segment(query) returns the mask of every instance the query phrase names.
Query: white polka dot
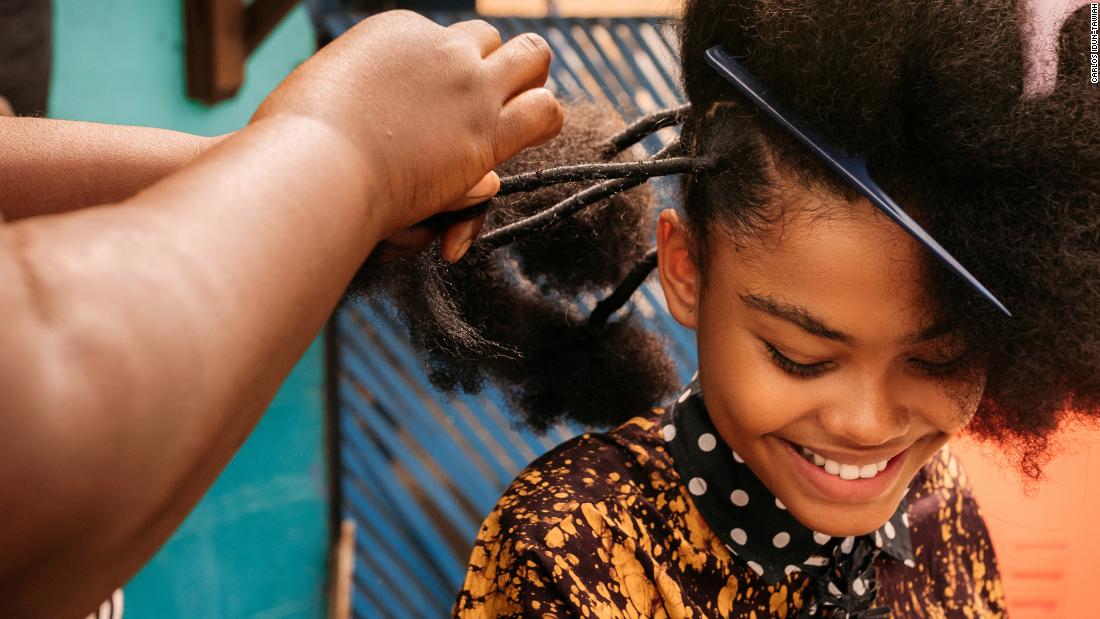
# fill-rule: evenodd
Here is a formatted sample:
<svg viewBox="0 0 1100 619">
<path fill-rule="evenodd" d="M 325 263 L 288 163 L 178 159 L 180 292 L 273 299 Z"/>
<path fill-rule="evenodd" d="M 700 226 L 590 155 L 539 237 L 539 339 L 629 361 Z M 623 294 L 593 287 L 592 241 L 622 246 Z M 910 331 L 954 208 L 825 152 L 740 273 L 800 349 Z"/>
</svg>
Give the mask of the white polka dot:
<svg viewBox="0 0 1100 619">
<path fill-rule="evenodd" d="M 793 565 L 789 565 L 784 568 L 784 573 L 789 576 L 793 573 L 801 571 L 800 567 Z"/>
<path fill-rule="evenodd" d="M 907 528 L 910 527 L 910 523 L 909 518 L 907 513 L 903 513 L 901 517 L 902 522 Z"/>
<path fill-rule="evenodd" d="M 786 508 L 785 504 L 780 501 L 781 500 L 777 498 L 776 497 L 775 502 L 777 508 L 782 510 L 786 510 Z"/>
<path fill-rule="evenodd" d="M 747 534 L 743 529 L 735 528 L 730 531 L 730 536 L 732 540 L 736 543 L 740 545 L 744 545 L 747 540 Z"/>
<path fill-rule="evenodd" d="M 688 487 L 690 493 L 697 496 L 704 494 L 708 488 L 705 480 L 699 477 L 695 477 L 689 480 Z"/>
<path fill-rule="evenodd" d="M 697 439 L 698 447 L 704 452 L 709 452 L 713 450 L 717 444 L 715 436 L 710 433 L 704 433 Z"/>
<path fill-rule="evenodd" d="M 676 427 L 672 424 L 666 424 L 662 429 L 662 436 L 665 441 L 671 441 L 675 438 L 676 434 Z"/>
<path fill-rule="evenodd" d="M 683 403 L 687 399 L 690 397 L 691 393 L 690 389 L 682 393 L 679 397 L 677 401 L 679 403 Z"/>
<path fill-rule="evenodd" d="M 774 536 L 772 541 L 773 545 L 777 548 L 783 548 L 789 544 L 790 540 L 790 535 L 786 532 L 780 532 Z"/>
<path fill-rule="evenodd" d="M 828 542 L 831 538 L 831 536 L 815 531 L 814 530 L 813 535 L 814 541 L 818 544 L 824 544 Z"/>
<path fill-rule="evenodd" d="M 854 543 L 854 537 L 850 536 L 845 538 L 842 542 L 840 547 L 843 553 L 850 553 L 853 547 Z"/>
<path fill-rule="evenodd" d="M 699 374 L 697 370 L 693 375 L 691 379 L 691 382 L 693 382 L 697 380 L 699 376 Z"/>
<path fill-rule="evenodd" d="M 852 583 L 852 589 L 856 595 L 862 595 L 865 593 L 866 589 L 864 582 L 861 578 L 855 578 Z"/>
<path fill-rule="evenodd" d="M 903 563 L 908 567 L 912 568 L 916 565 L 914 561 L 911 559 L 906 558 Z"/>
<path fill-rule="evenodd" d="M 759 564 L 751 560 L 746 563 L 759 577 L 763 574 L 763 568 Z"/>
<path fill-rule="evenodd" d="M 731 492 L 730 500 L 735 506 L 742 507 L 746 505 L 749 501 L 749 496 L 742 490 L 738 489 Z"/>
<path fill-rule="evenodd" d="M 833 582 L 829 582 L 827 587 L 829 592 L 836 597 L 841 597 L 842 593 Z"/>
<path fill-rule="evenodd" d="M 818 567 L 826 565 L 828 562 L 828 558 L 824 556 L 820 555 L 813 555 L 807 559 L 804 564 Z"/>
<path fill-rule="evenodd" d="M 877 548 L 882 548 L 883 544 L 883 540 L 880 532 L 876 531 L 874 537 L 874 542 Z"/>
<path fill-rule="evenodd" d="M 886 522 L 884 526 L 884 530 L 888 538 L 895 539 L 896 533 L 895 529 L 891 522 Z"/>
<path fill-rule="evenodd" d="M 744 461 L 741 457 L 735 450 L 731 450 L 734 460 L 739 463 L 744 463 Z"/>
</svg>

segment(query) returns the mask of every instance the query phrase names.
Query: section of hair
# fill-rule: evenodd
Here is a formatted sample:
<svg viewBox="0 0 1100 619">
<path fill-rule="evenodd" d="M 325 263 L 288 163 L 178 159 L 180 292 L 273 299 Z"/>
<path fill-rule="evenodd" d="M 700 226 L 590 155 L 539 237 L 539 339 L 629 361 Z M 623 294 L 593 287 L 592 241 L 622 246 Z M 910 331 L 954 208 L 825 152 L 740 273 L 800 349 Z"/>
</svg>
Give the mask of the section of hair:
<svg viewBox="0 0 1100 619">
<path fill-rule="evenodd" d="M 452 265 L 443 261 L 436 246 L 416 256 L 387 263 L 371 262 L 361 271 L 349 292 L 372 299 L 389 298 L 425 360 L 433 384 L 446 391 L 476 393 L 489 382 L 499 387 L 530 426 L 542 430 L 564 417 L 597 427 L 614 424 L 646 410 L 676 387 L 674 369 L 660 341 L 631 316 L 616 318 L 601 328 L 587 328 L 587 309 L 579 307 L 578 300 L 603 297 L 622 279 L 649 248 L 651 236 L 651 189 L 643 186 L 616 195 L 491 253 L 475 244 L 463 259 Z M 573 163 L 604 161 L 608 138 L 624 126 L 613 110 L 588 104 L 570 104 L 562 133 L 550 143 L 524 151 L 497 170 L 502 176 Z M 568 183 L 497 199 L 483 229 L 488 232 L 544 210 L 589 184 Z"/>
<path fill-rule="evenodd" d="M 602 287 L 615 284 L 627 273 L 631 265 L 646 253 L 651 224 L 651 191 L 646 185 L 588 207 L 550 227 L 515 242 L 511 247 L 525 274 L 545 289 L 568 295 L 596 286 Z M 569 107 L 567 126 L 550 144 L 524 151 L 501 167 L 501 173 L 506 175 L 572 163 L 602 161 L 609 137 L 624 126 L 612 109 L 589 104 L 574 104 Z M 487 221 L 487 229 L 492 229 L 538 212 L 570 196 L 591 183 L 566 183 L 543 188 L 536 192 L 515 194 L 500 200 Z M 630 160 L 634 151 L 628 151 L 611 160 Z"/>
<path fill-rule="evenodd" d="M 1028 26 L 1018 0 L 980 2 L 888 0 L 871 6 L 837 0 L 770 0 L 730 3 L 688 0 L 682 23 L 684 82 L 694 110 L 684 129 L 692 154 L 727 158 L 730 170 L 685 183 L 685 206 L 694 232 L 703 239 L 717 228 L 738 232 L 776 217 L 768 211 L 766 176 L 760 174 L 760 140 L 774 147 L 784 166 L 802 176 L 805 182 L 846 196 L 851 192 L 705 64 L 702 53 L 713 44 L 725 43 L 785 106 L 834 144 L 866 156 L 873 176 L 1014 312 L 1008 320 L 937 263 L 932 264 L 931 293 L 943 314 L 965 334 L 973 355 L 988 365 L 988 383 L 972 429 L 1017 451 L 1024 472 L 1038 477 L 1050 434 L 1070 410 L 1086 418 L 1100 418 L 1100 93 L 1087 77 L 1088 6 L 1071 15 L 1060 36 L 1058 81 L 1053 92 L 1040 97 L 1022 98 Z"/>
</svg>

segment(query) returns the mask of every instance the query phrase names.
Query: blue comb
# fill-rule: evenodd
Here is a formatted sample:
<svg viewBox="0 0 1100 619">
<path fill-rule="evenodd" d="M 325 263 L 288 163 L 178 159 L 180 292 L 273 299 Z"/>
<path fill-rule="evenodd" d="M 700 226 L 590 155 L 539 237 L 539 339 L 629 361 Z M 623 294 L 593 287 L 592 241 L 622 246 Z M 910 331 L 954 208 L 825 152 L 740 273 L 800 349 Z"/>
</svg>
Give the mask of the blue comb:
<svg viewBox="0 0 1100 619">
<path fill-rule="evenodd" d="M 849 154 L 831 146 L 792 114 L 767 98 L 767 90 L 743 67 L 734 58 L 722 44 L 707 50 L 705 54 L 707 62 L 765 113 L 785 128 L 834 171 L 913 237 L 926 247 L 949 268 L 1006 315 L 1011 317 L 1011 313 L 997 298 L 877 185 L 868 172 L 866 161 L 862 156 Z"/>
</svg>

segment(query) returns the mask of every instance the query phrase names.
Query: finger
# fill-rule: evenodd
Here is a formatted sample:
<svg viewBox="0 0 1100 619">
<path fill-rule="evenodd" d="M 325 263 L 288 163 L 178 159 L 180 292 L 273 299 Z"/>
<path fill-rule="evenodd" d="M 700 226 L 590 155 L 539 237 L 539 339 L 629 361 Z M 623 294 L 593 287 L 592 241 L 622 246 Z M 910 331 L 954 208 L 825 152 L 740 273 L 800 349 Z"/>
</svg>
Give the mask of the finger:
<svg viewBox="0 0 1100 619">
<path fill-rule="evenodd" d="M 541 36 L 533 33 L 525 33 L 511 39 L 487 57 L 495 83 L 500 84 L 503 91 L 504 100 L 511 98 L 531 88 L 531 85 L 542 86 L 547 78 L 552 57 L 550 46 Z"/>
<path fill-rule="evenodd" d="M 507 103 L 502 110 L 498 120 L 496 139 L 494 145 L 498 163 L 506 160 L 525 148 L 545 142 L 558 134 L 564 121 L 564 111 L 556 97 L 547 88 L 536 88 L 519 94 Z"/>
<path fill-rule="evenodd" d="M 382 259 L 386 260 L 414 254 L 429 246 L 436 239 L 437 231 L 429 228 L 421 227 L 413 227 L 401 231 L 389 237 L 379 244 L 377 251 Z"/>
<path fill-rule="evenodd" d="M 441 239 L 442 251 L 444 258 L 454 264 L 468 251 L 484 224 L 487 214 L 483 214 L 479 217 L 450 226 L 444 233 Z"/>
<path fill-rule="evenodd" d="M 498 30 L 493 26 L 487 22 L 482 20 L 470 20 L 453 24 L 448 29 L 461 32 L 475 40 L 481 53 L 482 59 L 487 57 L 502 46 L 501 36 Z"/>
<path fill-rule="evenodd" d="M 492 198 L 500 190 L 500 176 L 494 171 L 490 171 L 472 188 L 466 193 L 462 200 L 454 205 L 455 210 L 479 204 Z"/>
</svg>

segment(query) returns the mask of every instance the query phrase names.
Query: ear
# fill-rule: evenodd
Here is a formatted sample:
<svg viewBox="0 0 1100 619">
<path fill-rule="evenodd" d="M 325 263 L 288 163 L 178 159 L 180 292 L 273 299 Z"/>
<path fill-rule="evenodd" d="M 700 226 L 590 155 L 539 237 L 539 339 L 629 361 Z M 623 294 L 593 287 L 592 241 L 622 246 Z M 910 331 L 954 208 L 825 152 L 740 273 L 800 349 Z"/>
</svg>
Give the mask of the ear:
<svg viewBox="0 0 1100 619">
<path fill-rule="evenodd" d="M 658 254 L 658 271 L 669 311 L 680 324 L 691 329 L 697 329 L 699 294 L 701 287 L 701 274 L 692 257 L 691 241 L 677 212 L 672 209 L 666 209 L 660 213 L 657 232 Z"/>
</svg>

